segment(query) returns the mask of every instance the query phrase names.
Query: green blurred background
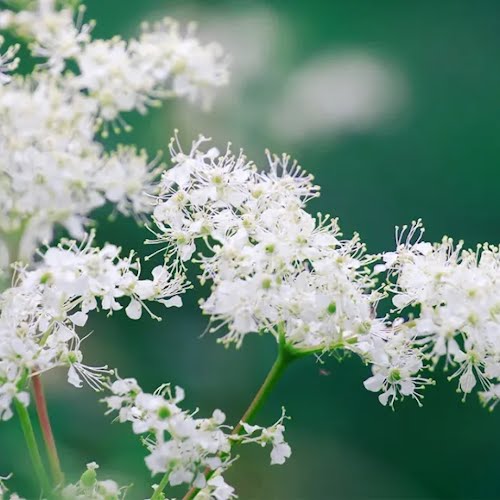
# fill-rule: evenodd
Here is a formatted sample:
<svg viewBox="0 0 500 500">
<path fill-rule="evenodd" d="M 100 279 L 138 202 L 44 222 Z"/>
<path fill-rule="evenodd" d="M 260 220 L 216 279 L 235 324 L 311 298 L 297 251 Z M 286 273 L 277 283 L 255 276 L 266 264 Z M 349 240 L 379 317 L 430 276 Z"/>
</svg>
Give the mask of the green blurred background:
<svg viewBox="0 0 500 500">
<path fill-rule="evenodd" d="M 151 154 L 164 147 L 176 126 L 186 144 L 199 133 L 211 135 L 221 147 L 230 139 L 259 164 L 264 164 L 264 148 L 288 152 L 316 177 L 324 195 L 310 207 L 339 216 L 346 235 L 358 230 L 372 252 L 392 248 L 394 226 L 422 216 L 429 239 L 436 240 L 446 233 L 471 245 L 484 241 L 498 243 L 500 231 L 499 189 L 500 127 L 498 108 L 500 97 L 500 1 L 414 1 L 232 1 L 88 0 L 88 17 L 98 20 L 95 37 L 134 36 L 141 20 L 173 15 L 182 21 L 197 20 L 203 40 L 220 40 L 232 55 L 233 79 L 230 87 L 221 90 L 209 115 L 184 102 L 169 102 L 145 118 L 129 116 L 135 131 L 122 139 L 146 147 Z M 331 358 L 322 367 L 310 359 L 293 364 L 257 420 L 264 425 L 275 421 L 283 404 L 293 419 L 288 423 L 286 435 L 294 454 L 284 466 L 269 466 L 268 450 L 247 447 L 227 477 L 242 499 L 500 499 L 500 414 L 482 410 L 474 394 L 464 405 L 444 376 L 438 385 L 426 390 L 423 409 L 410 400 L 398 405 L 395 412 L 383 407 L 362 385 L 370 370 L 354 357 L 339 363 Z M 187 294 L 184 309 L 165 311 L 161 324 L 146 318 L 134 323 L 121 316 L 94 318 L 86 355 L 90 364 L 107 363 L 118 368 L 121 376 L 134 376 L 149 390 L 168 380 L 187 390 L 186 405 L 208 415 L 217 406 L 227 413 L 229 422 L 236 422 L 272 363 L 275 348 L 272 338 L 250 336 L 240 351 L 222 348 L 211 335 L 201 336 L 208 321 L 198 312 L 196 291 Z M 88 389 L 74 390 L 65 384 L 63 372 L 46 377 L 49 405 L 64 466 L 70 479 L 76 479 L 86 463 L 95 460 L 101 465 L 101 476 L 135 484 L 129 498 L 145 498 L 151 481 L 143 462 L 143 449 L 127 425 L 111 424 L 95 394 Z M 26 492 L 32 475 L 16 420 L 0 425 L 0 472 L 15 471 L 12 486 Z M 153 250 L 142 243 L 148 233 L 127 219 L 108 223 L 105 210 L 99 217 L 99 237 L 146 255 Z"/>
</svg>

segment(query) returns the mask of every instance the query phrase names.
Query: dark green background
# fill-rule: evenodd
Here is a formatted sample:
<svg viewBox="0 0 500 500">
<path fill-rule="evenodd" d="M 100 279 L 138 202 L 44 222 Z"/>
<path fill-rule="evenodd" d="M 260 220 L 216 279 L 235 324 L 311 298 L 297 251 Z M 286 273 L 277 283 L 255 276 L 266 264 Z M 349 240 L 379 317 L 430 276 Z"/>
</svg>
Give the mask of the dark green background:
<svg viewBox="0 0 500 500">
<path fill-rule="evenodd" d="M 216 100 L 212 115 L 204 116 L 187 104 L 170 102 L 146 118 L 128 117 L 135 129 L 128 139 L 146 147 L 152 153 L 164 147 L 174 127 L 181 127 L 181 137 L 188 142 L 198 131 L 210 135 L 214 129 L 220 145 L 229 139 L 246 148 L 256 162 L 263 164 L 265 146 L 275 151 L 287 150 L 315 175 L 323 194 L 311 207 L 339 216 L 346 235 L 358 230 L 373 252 L 393 247 L 393 227 L 422 216 L 427 228 L 427 237 L 436 241 L 445 233 L 472 245 L 486 240 L 497 244 L 500 227 L 499 193 L 500 1 L 299 1 L 247 2 L 89 0 L 89 17 L 97 18 L 96 36 L 132 35 L 140 20 L 171 12 L 185 20 L 196 19 L 202 27 L 206 19 L 217 19 L 221 25 L 263 6 L 287 27 L 276 33 L 277 48 L 265 73 L 256 76 L 223 111 Z M 286 435 L 294 454 L 284 466 L 269 466 L 268 450 L 247 447 L 227 477 L 243 499 L 500 499 L 500 414 L 482 410 L 474 394 L 464 404 L 443 376 L 436 387 L 427 388 L 423 409 L 407 400 L 393 411 L 380 405 L 376 397 L 361 386 L 370 371 L 355 357 L 339 364 L 331 358 L 321 367 L 312 359 L 296 362 L 279 385 L 258 420 L 264 424 L 273 423 L 284 404 L 292 420 L 288 423 Z M 197 293 L 189 292 L 183 310 L 167 310 L 161 324 L 146 318 L 134 323 L 121 316 L 93 319 L 95 333 L 87 343 L 87 360 L 93 364 L 107 363 L 118 368 L 122 376 L 136 376 L 147 390 L 169 380 L 186 388 L 188 408 L 200 407 L 202 416 L 218 406 L 227 413 L 229 422 L 236 422 L 273 360 L 275 347 L 271 338 L 250 336 L 240 351 L 223 349 L 210 334 L 199 338 L 207 323 L 197 309 Z M 320 54 L 351 47 L 368 52 L 389 61 L 406 78 L 408 100 L 401 112 L 374 128 L 287 144 L 269 135 L 265 126 L 271 106 L 289 77 L 301 65 Z M 127 426 L 111 423 L 91 390 L 72 390 L 64 384 L 62 372 L 47 377 L 48 398 L 63 465 L 72 480 L 92 459 L 101 464 L 102 478 L 110 476 L 124 483 L 135 483 L 129 498 L 145 498 L 149 479 L 140 444 Z M 16 472 L 12 485 L 26 494 L 32 475 L 16 420 L 0 425 L 0 472 Z M 141 245 L 148 232 L 121 218 L 111 225 L 101 213 L 98 237 L 147 254 L 152 250 Z"/>
</svg>

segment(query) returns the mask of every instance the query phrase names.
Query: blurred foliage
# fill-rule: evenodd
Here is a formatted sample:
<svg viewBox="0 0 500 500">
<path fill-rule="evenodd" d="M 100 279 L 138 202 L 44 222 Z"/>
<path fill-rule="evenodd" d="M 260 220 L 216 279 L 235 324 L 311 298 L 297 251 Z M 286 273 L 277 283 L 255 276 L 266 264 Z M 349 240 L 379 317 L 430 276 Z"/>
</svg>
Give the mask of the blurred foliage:
<svg viewBox="0 0 500 500">
<path fill-rule="evenodd" d="M 232 139 L 259 163 L 263 163 L 265 146 L 277 152 L 285 149 L 315 175 L 324 195 L 311 208 L 339 215 L 345 233 L 359 232 L 373 253 L 393 246 L 393 227 L 422 216 L 429 239 L 436 240 L 446 233 L 471 245 L 484 241 L 498 244 L 500 231 L 498 196 L 500 145 L 499 99 L 500 2 L 492 1 L 443 0 L 439 2 L 361 1 L 228 1 L 88 0 L 88 17 L 98 20 L 95 36 L 134 35 L 141 20 L 170 14 L 184 21 L 195 19 L 203 30 L 206 23 L 229 41 L 228 52 L 235 50 L 234 67 L 247 70 L 248 84 L 234 76 L 238 91 L 230 88 L 217 99 L 212 113 L 206 116 L 188 104 L 170 102 L 147 117 L 129 116 L 134 132 L 109 141 L 134 141 L 153 153 L 164 147 L 176 126 L 187 144 L 198 132 L 213 134 L 220 145 Z M 487 413 L 473 396 L 464 405 L 444 376 L 438 386 L 427 388 L 423 408 L 408 400 L 392 412 L 361 386 L 368 369 L 355 359 L 326 359 L 322 366 L 309 359 L 293 364 L 259 417 L 260 424 L 275 422 L 282 404 L 293 418 L 286 429 L 294 454 L 283 467 L 269 467 L 269 458 L 264 450 L 247 448 L 227 478 L 243 499 L 499 499 L 500 413 Z M 240 351 L 223 349 L 210 334 L 203 335 L 207 322 L 197 310 L 198 293 L 190 292 L 183 310 L 168 310 L 161 324 L 146 318 L 134 323 L 121 316 L 94 318 L 86 355 L 90 361 L 118 367 L 121 376 L 134 376 L 149 390 L 167 380 L 187 390 L 187 404 L 206 414 L 217 406 L 227 412 L 229 422 L 236 422 L 273 361 L 275 347 L 271 338 L 250 336 Z M 267 126 L 291 76 L 315 57 L 354 49 L 391 65 L 404 81 L 404 102 L 383 119 L 368 126 L 335 128 L 299 141 L 272 134 Z M 72 391 L 57 372 L 46 379 L 50 409 L 64 467 L 71 479 L 77 478 L 88 461 L 96 460 L 102 467 L 101 477 L 108 475 L 124 484 L 135 483 L 131 498 L 148 496 L 148 478 L 139 441 L 126 426 L 111 424 L 95 394 L 86 389 Z M 16 420 L 0 425 L 0 472 L 16 472 L 12 485 L 26 491 L 33 479 Z M 142 243 L 149 233 L 128 220 L 108 221 L 106 212 L 99 215 L 98 232 L 101 241 L 113 241 L 144 256 L 153 250 Z M 240 37 L 234 23 L 248 21 L 250 36 Z M 326 104 L 339 96 L 327 91 L 321 97 Z M 250 67 L 244 57 L 257 53 L 257 61 Z M 304 109 L 291 110 L 299 125 Z"/>
</svg>

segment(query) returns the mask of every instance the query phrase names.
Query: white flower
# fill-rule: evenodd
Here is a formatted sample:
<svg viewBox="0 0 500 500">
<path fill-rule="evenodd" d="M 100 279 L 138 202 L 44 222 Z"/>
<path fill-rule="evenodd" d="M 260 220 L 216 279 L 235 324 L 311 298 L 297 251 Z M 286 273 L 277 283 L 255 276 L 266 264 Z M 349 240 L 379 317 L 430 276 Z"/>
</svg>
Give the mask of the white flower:
<svg viewBox="0 0 500 500">
<path fill-rule="evenodd" d="M 251 425 L 245 422 L 241 422 L 245 433 L 238 436 L 234 436 L 233 439 L 240 440 L 243 444 L 250 443 L 257 443 L 264 447 L 268 444 L 272 445 L 271 456 L 271 465 L 275 464 L 282 465 L 291 455 L 291 448 L 284 439 L 284 432 L 285 428 L 283 423 L 286 417 L 285 411 L 283 407 L 282 415 L 278 421 L 270 427 L 266 428 L 255 425 Z"/>
<path fill-rule="evenodd" d="M 73 10 L 66 8 L 57 10 L 53 1 L 33 2 L 38 7 L 34 10 L 22 10 L 12 14 L 6 18 L 4 26 L 15 30 L 22 36 L 32 41 L 31 48 L 33 55 L 47 59 L 47 65 L 53 73 L 61 73 L 65 67 L 65 61 L 75 57 L 80 51 L 82 46 L 90 41 L 90 33 L 94 24 L 82 24 L 81 20 L 84 9 L 80 10 L 78 18 L 75 23 Z"/>
<path fill-rule="evenodd" d="M 17 67 L 19 63 L 19 58 L 15 57 L 19 49 L 19 45 L 13 45 L 8 48 L 4 53 L 0 53 L 0 85 L 10 82 L 11 78 L 7 73 L 14 71 Z M 4 42 L 4 38 L 0 34 L 0 48 Z"/>
<path fill-rule="evenodd" d="M 127 43 L 116 36 L 110 40 L 96 40 L 86 45 L 78 56 L 77 60 L 81 73 L 76 79 L 75 83 L 79 89 L 87 89 L 92 97 L 99 103 L 100 115 L 103 119 L 108 121 L 116 119 L 119 113 L 137 109 L 144 112 L 149 99 L 151 90 L 154 85 L 154 79 L 140 71 L 128 50 Z"/>
<path fill-rule="evenodd" d="M 159 156 L 149 163 L 145 150 L 138 152 L 133 147 L 119 146 L 116 151 L 104 157 L 102 168 L 96 174 L 95 184 L 100 186 L 107 200 L 115 204 L 118 211 L 126 215 L 140 215 L 151 212 L 153 208 L 153 200 L 152 196 L 157 192 L 156 181 L 164 166 L 159 163 Z"/>
<path fill-rule="evenodd" d="M 101 308 L 111 313 L 122 308 L 124 301 L 129 303 L 125 311 L 131 319 L 138 319 L 145 308 L 154 318 L 145 301 L 158 301 L 167 307 L 180 304 L 178 296 L 186 287 L 183 276 L 174 274 L 173 270 L 155 269 L 154 280 L 141 280 L 139 263 L 131 256 L 120 258 L 120 248 L 107 244 L 101 249 L 92 246 L 93 240 L 93 234 L 80 245 L 70 241 L 64 242 L 57 247 L 48 248 L 42 256 L 42 261 L 32 270 L 24 268 L 18 268 L 14 286 L 0 294 L 0 419 L 6 420 L 12 416 L 11 404 L 14 398 L 27 405 L 29 397 L 23 388 L 30 374 L 44 372 L 61 365 L 68 368 L 68 382 L 75 387 L 81 387 L 84 381 L 98 391 L 110 372 L 106 366 L 92 367 L 84 364 L 79 331 L 86 324 L 89 312 Z"/>
<path fill-rule="evenodd" d="M 465 395 L 471 392 L 478 383 L 488 395 L 485 399 L 492 400 L 495 393 L 489 388 L 499 380 L 500 372 L 500 264 L 500 252 L 498 247 L 486 244 L 480 245 L 474 250 L 465 250 L 462 241 L 455 245 L 450 238 L 443 238 L 441 243 L 432 244 L 422 241 L 423 231 L 419 220 L 410 229 L 404 242 L 405 230 L 398 237 L 398 248 L 384 258 L 390 275 L 394 277 L 394 284 L 390 286 L 397 312 L 407 308 L 418 307 L 418 312 L 406 323 L 406 327 L 417 344 L 428 353 L 435 366 L 443 357 L 445 365 L 458 366 L 450 379 L 458 377 L 459 389 Z"/>
<path fill-rule="evenodd" d="M 169 18 L 166 18 L 152 26 L 144 24 L 142 34 L 137 41 L 133 40 L 129 45 L 134 58 L 142 63 L 140 67 L 145 74 L 151 74 L 160 91 L 174 96 L 185 97 L 192 101 L 200 100 L 204 108 L 209 107 L 217 87 L 227 85 L 229 79 L 228 68 L 228 59 L 220 45 L 213 43 L 202 45 L 195 37 L 194 25 L 190 25 L 183 36 L 177 22 Z"/>
<path fill-rule="evenodd" d="M 226 416 L 217 409 L 211 418 L 195 418 L 193 414 L 183 410 L 177 405 L 184 399 L 184 392 L 179 387 L 172 391 L 169 385 L 162 386 L 153 394 L 144 393 L 139 387 L 134 379 L 117 379 L 110 387 L 112 395 L 104 399 L 110 411 L 118 411 L 120 422 L 131 422 L 134 433 L 151 435 L 145 440 L 149 454 L 144 461 L 153 475 L 168 472 L 169 482 L 172 486 L 183 484 L 198 484 L 206 467 L 213 469 L 224 468 L 230 463 L 228 459 L 223 459 L 221 455 L 230 453 L 230 441 L 223 425 Z M 225 489 L 220 484 L 221 492 Z"/>
<path fill-rule="evenodd" d="M 197 497 L 200 500 L 229 500 L 233 498 L 237 498 L 234 488 L 227 484 L 222 476 L 216 472 L 207 482 L 206 486 L 198 492 Z"/>
<path fill-rule="evenodd" d="M 163 174 L 160 184 L 160 191 L 153 217 L 157 227 L 155 243 L 164 243 L 166 257 L 176 259 L 180 267 L 193 256 L 197 241 L 205 243 L 201 261 L 203 271 L 202 282 L 209 280 L 213 282 L 211 296 L 202 303 L 202 310 L 221 326 L 227 326 L 229 331 L 221 341 L 241 345 L 246 334 L 268 330 L 277 336 L 279 331 L 284 334 L 287 342 L 297 348 L 324 350 L 346 344 L 351 351 L 358 336 L 377 330 L 381 327 L 372 312 L 379 296 L 370 290 L 374 281 L 367 267 L 375 258 L 364 255 L 364 248 L 357 237 L 343 242 L 336 220 L 320 216 L 316 219 L 305 211 L 306 202 L 317 195 L 318 188 L 312 184 L 312 178 L 286 156 L 279 157 L 268 155 L 269 171 L 260 171 L 241 153 L 234 157 L 228 148 L 222 155 L 215 147 L 205 151 L 200 147 L 208 140 L 202 137 L 194 142 L 189 153 L 184 153 L 174 136 L 170 148 L 174 166 Z"/>
<path fill-rule="evenodd" d="M 145 194 L 155 194 L 155 180 L 159 172 L 158 158 L 149 163 L 144 152 L 139 153 L 132 147 L 119 147 L 115 152 L 105 154 L 102 146 L 95 139 L 97 108 L 93 101 L 71 88 L 72 76 L 50 77 L 40 74 L 24 79 L 16 78 L 8 85 L 0 87 L 0 148 L 4 153 L 0 160 L 0 231 L 9 234 L 20 234 L 20 256 L 27 261 L 40 241 L 51 239 L 54 224 L 63 224 L 74 237 L 81 238 L 84 233 L 83 227 L 92 211 L 110 201 L 119 212 L 139 218 L 153 209 L 153 199 Z"/>
<path fill-rule="evenodd" d="M 29 261 L 38 245 L 50 241 L 56 224 L 64 225 L 73 238 L 82 238 L 91 212 L 110 201 L 120 213 L 140 219 L 153 208 L 153 195 L 157 194 L 156 180 L 160 170 L 159 156 L 150 162 L 144 152 L 131 147 L 119 146 L 115 152 L 106 153 L 96 133 L 109 134 L 109 124 L 115 130 L 130 129 L 119 113 L 135 110 L 145 113 L 148 108 L 171 96 L 187 97 L 207 104 L 215 88 L 227 83 L 227 61 L 216 44 L 202 45 L 195 37 L 192 29 L 183 34 L 175 22 L 168 20 L 146 29 L 139 38 L 127 42 L 116 37 L 109 40 L 92 40 L 90 34 L 94 23 L 82 24 L 83 7 L 76 13 L 66 2 L 35 1 L 24 4 L 24 9 L 16 11 L 1 10 L 0 29 L 8 29 L 31 42 L 29 46 L 34 56 L 47 59 L 32 75 L 11 77 L 6 74 L 16 68 L 18 46 L 13 46 L 0 56 L 0 149 L 3 153 L 0 162 L 0 232 L 19 240 L 19 253 L 12 258 Z"/>
<path fill-rule="evenodd" d="M 431 381 L 419 375 L 423 367 L 424 353 L 411 343 L 406 332 L 402 330 L 389 334 L 387 338 L 374 338 L 372 344 L 366 354 L 367 358 L 372 364 L 373 376 L 364 381 L 364 385 L 367 390 L 374 392 L 380 392 L 379 401 L 384 406 L 388 404 L 392 407 L 398 398 L 411 397 L 420 405 L 422 396 L 420 392 Z"/>
<path fill-rule="evenodd" d="M 155 24 L 152 28 L 146 25 L 141 36 L 128 42 L 116 37 L 110 40 L 96 40 L 86 44 L 75 58 L 81 72 L 75 82 L 78 88 L 87 90 L 99 104 L 101 117 L 105 120 L 113 121 L 123 112 L 134 110 L 145 113 L 148 106 L 157 105 L 160 99 L 172 96 L 185 97 L 193 101 L 200 99 L 205 107 L 210 104 L 215 88 L 228 83 L 227 63 L 222 50 L 217 44 L 201 45 L 190 30 L 182 37 L 177 23 L 170 19 L 166 19 L 162 22 Z"/>
<path fill-rule="evenodd" d="M 125 498 L 128 488 L 120 487 L 114 480 L 98 480 L 96 471 L 100 467 L 94 462 L 87 464 L 87 470 L 81 476 L 78 482 L 66 486 L 62 489 L 61 494 L 63 500 L 119 500 Z"/>
</svg>

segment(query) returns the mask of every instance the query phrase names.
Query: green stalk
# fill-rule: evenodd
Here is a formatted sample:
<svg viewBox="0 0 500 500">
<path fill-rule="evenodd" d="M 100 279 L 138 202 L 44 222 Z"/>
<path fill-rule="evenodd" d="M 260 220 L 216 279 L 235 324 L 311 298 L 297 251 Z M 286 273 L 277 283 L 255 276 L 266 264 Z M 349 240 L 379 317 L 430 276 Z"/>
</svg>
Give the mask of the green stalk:
<svg viewBox="0 0 500 500">
<path fill-rule="evenodd" d="M 160 483 L 155 490 L 153 496 L 152 494 L 151 500 L 163 500 L 161 499 L 165 497 L 162 494 L 163 490 L 164 490 L 168 483 L 169 477 L 169 472 L 167 472 L 163 477 Z"/>
<path fill-rule="evenodd" d="M 282 376 L 284 372 L 291 362 L 297 358 L 287 347 L 285 343 L 280 342 L 278 353 L 277 357 L 269 372 L 260 388 L 239 422 L 234 428 L 231 434 L 237 436 L 243 427 L 242 423 L 247 423 L 253 420 L 255 416 L 262 407 L 278 381 Z"/>
<path fill-rule="evenodd" d="M 47 495 L 50 495 L 51 491 L 50 482 L 43 464 L 34 433 L 29 414 L 25 406 L 16 398 L 14 400 L 14 405 L 18 414 L 22 429 L 35 473 L 37 477 L 41 491 Z"/>
<path fill-rule="evenodd" d="M 242 423 L 247 423 L 253 420 L 255 416 L 261 408 L 291 362 L 312 352 L 303 351 L 297 350 L 287 345 L 284 337 L 281 333 L 279 340 L 278 354 L 276 359 L 264 381 L 243 416 L 233 430 L 231 434 L 236 437 L 241 431 L 243 427 Z M 191 500 L 195 498 L 201 489 L 192 487 L 183 498 L 183 500 Z M 213 475 L 214 471 L 207 467 L 204 473 L 207 480 Z"/>
</svg>

